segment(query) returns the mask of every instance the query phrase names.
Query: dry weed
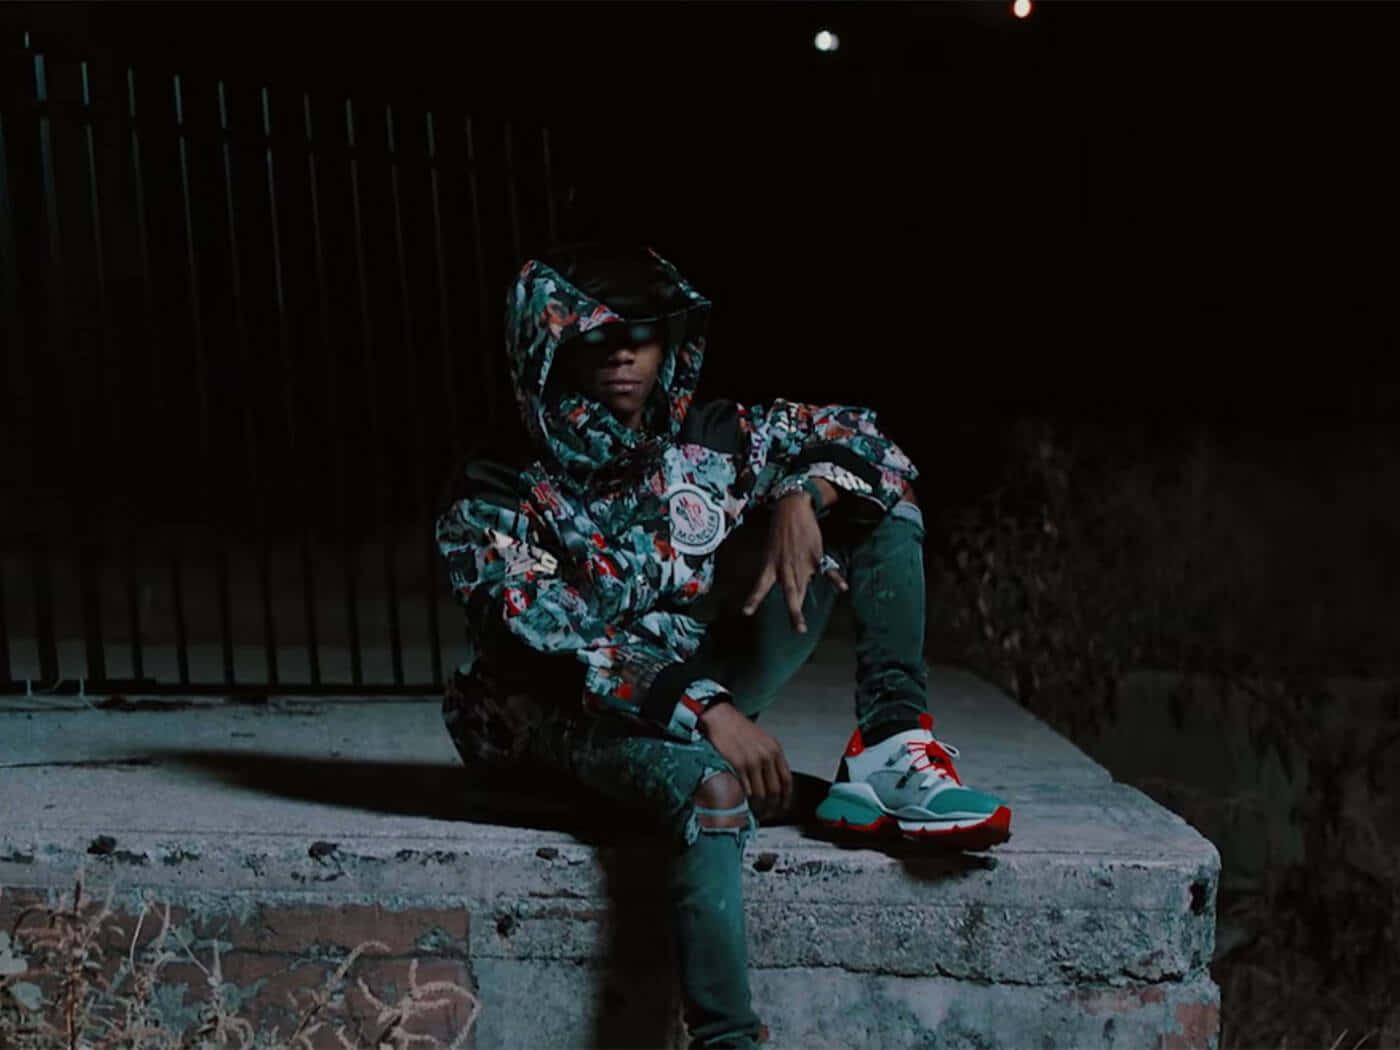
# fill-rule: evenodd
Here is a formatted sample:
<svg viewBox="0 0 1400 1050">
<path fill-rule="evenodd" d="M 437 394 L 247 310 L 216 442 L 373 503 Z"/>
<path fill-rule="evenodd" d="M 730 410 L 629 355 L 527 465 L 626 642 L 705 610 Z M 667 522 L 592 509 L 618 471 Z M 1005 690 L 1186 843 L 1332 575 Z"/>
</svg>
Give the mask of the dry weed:
<svg viewBox="0 0 1400 1050">
<path fill-rule="evenodd" d="M 461 1050 L 479 1014 L 479 1002 L 471 990 L 451 981 L 418 982 L 418 960 L 410 961 L 408 991 L 392 1004 L 379 999 L 360 976 L 353 982 L 375 1013 L 369 1033 L 349 1015 L 344 996 L 352 970 L 365 952 L 389 950 L 379 942 L 365 942 L 347 954 L 319 987 L 304 991 L 292 1002 L 298 1017 L 289 1034 L 257 1027 L 230 1007 L 231 986 L 225 981 L 218 943 L 212 944 L 205 962 L 172 924 L 170 907 L 144 899 L 129 937 L 112 908 L 113 890 L 100 900 L 87 896 L 81 872 L 72 891 L 54 907 L 27 907 L 0 937 L 0 1048 L 7 1050 L 316 1050 L 312 1037 L 325 1030 L 346 1050 Z M 163 970 L 181 958 L 197 968 L 206 985 L 196 1024 L 183 1031 L 166 1024 L 157 1003 Z M 449 1042 L 413 1029 L 414 1022 L 447 1007 L 466 1007 L 467 1018 Z M 126 945 L 124 957 L 112 968 L 103 941 L 116 936 Z M 154 918 L 160 927 L 142 947 L 142 929 Z"/>
</svg>

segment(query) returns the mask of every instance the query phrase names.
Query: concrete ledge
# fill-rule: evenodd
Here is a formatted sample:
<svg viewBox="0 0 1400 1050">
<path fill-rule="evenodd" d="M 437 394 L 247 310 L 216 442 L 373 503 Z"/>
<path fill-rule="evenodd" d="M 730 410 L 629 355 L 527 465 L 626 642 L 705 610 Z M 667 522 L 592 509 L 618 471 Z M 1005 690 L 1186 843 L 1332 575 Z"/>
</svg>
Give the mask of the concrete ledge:
<svg viewBox="0 0 1400 1050">
<path fill-rule="evenodd" d="M 115 885 L 128 913 L 148 891 L 180 908 L 198 937 L 218 938 L 264 982 L 373 938 L 393 945 L 382 965 L 416 956 L 474 982 L 483 1006 L 474 1037 L 479 1047 L 680 1046 L 653 855 L 608 826 L 579 826 L 562 804 L 487 799 L 469 789 L 431 704 L 299 703 L 163 711 L 15 711 L 0 714 L 0 860 L 1 912 L 33 893 L 55 896 L 83 866 L 93 886 Z M 1218 995 L 1206 971 L 1213 947 L 1217 851 L 1184 822 L 1108 774 L 1000 694 L 963 673 L 938 672 L 934 683 L 940 734 L 961 746 L 964 778 L 1007 797 L 1015 812 L 1012 841 L 984 855 L 931 856 L 915 848 L 848 848 L 789 826 L 762 829 L 746 857 L 746 898 L 756 999 L 778 1046 L 1207 1047 L 1215 1044 Z M 823 652 L 765 720 L 803 773 L 827 777 L 849 730 L 848 654 Z"/>
</svg>

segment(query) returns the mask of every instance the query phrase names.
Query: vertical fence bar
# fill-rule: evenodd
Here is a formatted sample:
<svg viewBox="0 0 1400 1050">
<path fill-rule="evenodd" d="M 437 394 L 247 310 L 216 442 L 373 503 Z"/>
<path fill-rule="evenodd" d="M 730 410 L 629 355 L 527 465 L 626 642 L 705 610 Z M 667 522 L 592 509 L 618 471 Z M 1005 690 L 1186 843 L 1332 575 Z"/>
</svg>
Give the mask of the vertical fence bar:
<svg viewBox="0 0 1400 1050">
<path fill-rule="evenodd" d="M 553 185 L 551 138 L 549 127 L 542 127 L 541 132 L 542 158 L 544 174 L 547 232 L 547 236 L 551 246 L 557 243 L 556 208 Z"/>
<path fill-rule="evenodd" d="M 472 228 L 474 265 L 477 279 L 478 325 L 479 333 L 485 336 L 487 329 L 487 278 L 484 261 L 484 249 L 481 232 L 480 202 L 479 183 L 473 119 L 469 115 L 465 119 L 465 138 L 467 154 L 468 185 Z"/>
<path fill-rule="evenodd" d="M 228 560 L 225 552 L 221 548 L 216 554 L 214 564 L 218 601 L 221 612 L 221 624 L 220 633 L 222 649 L 224 684 L 231 685 L 236 684 L 231 609 L 230 576 Z"/>
<path fill-rule="evenodd" d="M 7 607 L 5 583 L 4 561 L 0 558 L 0 689 L 12 682 L 12 668 L 9 644 L 9 635 L 7 623 Z"/>
<path fill-rule="evenodd" d="M 102 331 L 97 346 L 101 355 L 89 372 L 98 388 L 97 404 L 80 404 L 80 411 L 94 414 L 97 433 L 109 433 L 106 406 L 108 399 L 101 387 L 105 382 L 107 369 L 113 358 L 113 327 L 109 307 L 104 239 L 88 63 L 83 61 L 79 63 L 88 189 L 88 203 L 93 235 L 92 243 L 97 281 L 98 316 Z M 107 679 L 101 610 L 100 581 L 102 550 L 103 516 L 108 510 L 107 489 L 110 471 L 104 468 L 101 473 L 101 500 L 96 514 L 84 513 L 84 524 L 94 532 L 80 559 L 81 589 L 87 648 L 88 677 L 98 684 Z"/>
<path fill-rule="evenodd" d="M 128 620 L 130 636 L 130 654 L 133 678 L 137 680 L 144 679 L 144 655 L 143 650 L 139 591 L 134 574 L 130 571 L 131 563 L 129 559 L 126 577 L 126 591 Z"/>
<path fill-rule="evenodd" d="M 358 156 L 352 99 L 346 98 L 346 130 L 351 180 L 351 198 L 362 349 L 365 377 L 366 414 L 371 422 L 371 435 L 375 449 L 380 447 L 377 406 L 375 400 L 374 370 L 372 359 L 373 334 L 366 273 Z M 359 545 L 358 532 L 349 546 L 349 601 L 352 609 L 357 608 L 358 589 L 356 575 Z M 358 629 L 352 649 L 352 682 L 357 685 L 362 683 L 361 655 L 358 644 Z"/>
<path fill-rule="evenodd" d="M 234 346 L 240 357 L 240 390 L 244 378 L 242 369 L 247 364 L 241 360 L 248 347 L 247 326 L 233 176 L 232 147 L 225 83 L 219 79 L 216 83 L 226 221 L 230 261 L 230 275 L 233 309 Z M 218 574 L 224 651 L 225 682 L 235 684 L 232 626 L 232 608 L 228 551 L 221 543 L 215 553 Z M 249 476 L 249 490 L 261 505 L 259 492 L 262 473 L 251 398 L 243 397 L 243 419 Z M 267 651 L 269 680 L 274 684 L 277 680 L 275 646 L 269 645 Z M 268 571 L 264 560 L 259 562 L 265 593 Z M 265 634 L 270 625 L 265 617 Z"/>
<path fill-rule="evenodd" d="M 418 359 L 413 349 L 413 329 L 404 245 L 401 201 L 394 119 L 392 106 L 385 106 L 386 133 L 401 319 L 401 359 Z M 404 683 L 402 640 L 394 544 L 396 525 L 392 498 L 386 518 L 387 532 L 385 538 L 384 557 L 393 677 L 395 684 Z M 410 412 L 415 421 L 415 459 L 422 454 L 423 414 L 421 405 L 410 405 Z M 383 465 L 385 481 L 391 478 L 396 466 L 386 461 Z M 422 383 L 410 383 L 411 396 L 418 395 Z M 414 368 L 414 379 L 418 378 L 419 369 Z M 392 495 L 393 487 L 391 482 L 389 486 Z"/>
<path fill-rule="evenodd" d="M 233 301 L 233 318 L 239 349 L 243 349 L 246 339 L 246 321 L 242 281 L 242 271 L 236 215 L 233 174 L 231 133 L 229 123 L 225 83 L 220 79 L 216 83 L 225 207 L 225 216 L 229 242 L 231 288 Z"/>
<path fill-rule="evenodd" d="M 172 547 L 170 565 L 172 600 L 176 638 L 176 652 L 178 676 L 179 683 L 183 686 L 191 685 L 187 622 L 184 601 L 183 574 L 178 547 Z"/>
<path fill-rule="evenodd" d="M 346 98 L 346 131 L 349 156 L 352 214 L 358 284 L 359 308 L 366 402 L 366 413 L 371 422 L 372 436 L 378 437 L 378 413 L 375 398 L 375 370 L 372 356 L 373 332 L 369 302 L 361 202 L 360 170 L 352 100 Z"/>
<path fill-rule="evenodd" d="M 107 681 L 98 578 L 97 550 L 92 543 L 84 543 L 79 553 L 79 584 L 87 665 L 86 677 L 94 683 L 100 684 Z"/>
<path fill-rule="evenodd" d="M 45 248 L 44 273 L 47 316 L 41 343 L 44 352 L 36 356 L 36 378 L 44 404 L 34 406 L 40 412 L 54 409 L 55 376 L 60 373 L 69 343 L 64 258 L 56 177 L 56 167 L 52 122 L 46 111 L 41 109 L 38 120 L 40 166 L 44 207 Z M 49 102 L 47 60 L 41 52 L 33 55 L 35 101 L 42 107 Z M 80 416 L 74 423 L 75 435 L 64 428 L 62 437 L 54 443 L 57 448 L 68 450 L 82 448 Z M 61 462 L 56 468 L 63 471 L 70 464 Z M 52 471 L 56 467 L 51 461 L 47 468 Z"/>
<path fill-rule="evenodd" d="M 303 93 L 304 128 L 306 141 L 307 170 L 322 352 L 326 371 L 337 391 L 331 403 L 343 406 L 345 402 L 342 386 L 341 371 L 331 359 L 331 344 L 329 328 L 329 301 L 321 224 L 318 181 L 309 93 Z M 306 618 L 311 681 L 313 685 L 321 684 L 321 673 L 315 604 L 314 561 L 311 555 L 309 531 L 304 528 L 302 538 L 303 566 L 303 597 Z M 348 482 L 348 453 L 345 440 L 337 440 L 340 481 L 338 488 L 341 521 L 346 521 L 348 506 L 345 492 Z M 358 653 L 358 619 L 356 613 L 350 612 L 351 638 L 354 649 Z"/>
<path fill-rule="evenodd" d="M 208 372 L 204 341 L 201 294 L 193 225 L 193 211 L 189 170 L 189 138 L 186 129 L 181 78 L 177 73 L 173 80 L 186 240 L 186 255 L 190 286 L 190 297 L 200 430 L 200 450 L 206 457 L 210 450 L 208 387 Z M 172 560 L 172 580 L 176 614 L 177 652 L 181 685 L 190 685 L 189 649 L 180 560 L 177 552 Z M 225 680 L 233 683 L 233 658 L 230 633 L 230 612 L 227 602 L 227 586 L 219 588 Z M 226 583 L 227 565 L 221 550 L 215 559 L 215 576 Z"/>
<path fill-rule="evenodd" d="M 443 383 L 451 445 L 455 456 L 459 446 L 459 414 L 455 370 L 453 366 L 451 333 L 443 236 L 439 163 L 437 153 L 433 114 L 430 110 L 426 115 L 426 136 L 428 156 L 439 313 L 439 333 L 443 372 Z"/>
<path fill-rule="evenodd" d="M 317 280 L 320 327 L 327 370 L 336 388 L 335 404 L 342 407 L 348 404 L 343 381 L 343 370 L 331 362 L 331 343 L 329 323 L 329 299 L 319 198 L 319 183 L 315 156 L 312 118 L 309 94 L 303 93 L 303 106 L 307 144 L 308 174 Z M 347 537 L 342 560 L 345 576 L 347 632 L 350 649 L 352 683 L 360 684 L 363 679 L 355 565 L 352 555 L 353 545 Z M 343 435 L 336 442 L 339 452 L 337 459 L 338 472 L 337 499 L 340 522 L 349 523 L 351 504 L 349 494 L 351 473 L 349 443 Z M 308 576 L 306 601 L 314 601 Z"/>
<path fill-rule="evenodd" d="M 439 312 L 440 349 L 448 410 L 449 446 L 454 467 L 462 446 L 452 354 L 440 196 L 440 182 L 433 115 L 430 111 L 426 115 L 426 123 Z M 436 545 L 430 540 L 425 549 L 426 600 L 428 604 L 431 657 L 434 685 L 442 685 L 443 676 L 436 579 L 438 570 Z M 430 505 L 425 519 L 431 522 L 438 508 Z"/>
<path fill-rule="evenodd" d="M 310 529 L 304 519 L 301 540 L 301 553 L 303 585 L 303 597 L 309 677 L 311 685 L 318 686 L 323 682 L 319 656 L 319 637 L 316 604 L 314 559 Z"/>
<path fill-rule="evenodd" d="M 291 350 L 286 310 L 271 120 L 270 90 L 264 85 L 261 93 L 267 181 L 274 271 L 275 304 L 282 361 L 282 388 L 289 446 L 295 453 L 297 445 L 291 360 Z M 319 684 L 320 678 L 317 629 L 313 588 L 311 583 L 312 567 L 306 506 L 311 494 L 302 491 L 300 556 L 304 588 L 304 612 L 306 622 L 308 663 L 312 682 Z M 264 610 L 270 638 L 273 621 L 269 603 Z M 265 586 L 264 595 L 267 602 L 269 592 Z"/>
<path fill-rule="evenodd" d="M 208 376 L 204 340 L 196 235 L 193 229 L 193 210 L 190 186 L 188 137 L 185 124 L 182 85 L 180 75 L 173 75 L 174 104 L 177 130 L 184 226 L 186 238 L 186 262 L 189 274 L 191 320 L 193 337 L 191 346 L 196 370 L 196 395 L 199 412 L 199 433 L 201 454 L 208 455 L 210 438 L 208 390 Z"/>
<path fill-rule="evenodd" d="M 59 215 L 51 121 L 47 113 L 41 112 L 38 120 L 47 250 L 48 295 L 50 310 L 49 344 L 51 348 L 65 344 L 63 336 L 66 329 L 66 315 L 62 307 L 64 291 L 63 280 L 63 257 Z M 42 105 L 48 103 L 47 65 L 44 54 L 34 54 L 35 101 Z"/>
<path fill-rule="evenodd" d="M 277 202 L 274 155 L 273 151 L 269 90 L 265 85 L 261 91 L 262 126 L 265 139 L 265 163 L 270 224 L 274 285 L 274 304 L 278 329 L 278 344 L 282 399 L 286 420 L 289 451 L 296 455 L 296 438 L 291 375 L 291 350 L 285 310 L 280 230 Z M 261 552 L 264 625 L 270 684 L 278 683 L 278 668 L 275 618 L 271 591 L 270 540 L 266 523 L 266 500 L 259 499 L 259 516 L 263 523 L 263 540 Z"/>
<path fill-rule="evenodd" d="M 31 575 L 33 590 L 36 642 L 37 642 L 41 682 L 54 686 L 58 683 L 60 675 L 54 624 L 52 564 L 48 537 L 42 534 L 32 539 L 31 554 Z"/>
<path fill-rule="evenodd" d="M 52 123 L 47 113 L 41 111 L 39 118 L 40 155 L 43 189 L 47 255 L 47 297 L 49 309 L 47 339 L 50 359 L 56 351 L 61 355 L 68 345 L 68 321 L 65 301 L 66 290 Z M 53 618 L 51 535 L 45 530 L 37 556 L 35 584 L 36 621 L 42 680 L 57 684 L 60 675 Z M 36 102 L 42 105 L 49 103 L 47 60 L 45 55 L 37 53 L 33 55 Z M 79 434 L 71 447 L 80 448 L 82 423 L 80 419 L 76 421 Z M 38 527 L 47 530 L 50 526 L 42 521 Z"/>
<path fill-rule="evenodd" d="M 12 405 L 25 404 L 26 417 L 14 420 L 22 424 L 34 413 L 26 359 L 27 351 L 18 293 L 19 269 L 13 208 L 8 177 L 8 150 L 4 114 L 0 112 L 0 312 L 4 315 L 7 347 L 7 372 Z"/>
<path fill-rule="evenodd" d="M 89 205 L 93 228 L 93 246 L 96 268 L 99 314 L 105 332 L 109 332 L 111 327 L 108 312 L 108 301 L 106 271 L 106 258 L 102 227 L 102 217 L 97 172 L 97 160 L 94 124 L 91 108 L 91 96 L 88 63 L 83 60 L 80 64 L 81 85 L 89 196 Z"/>
<path fill-rule="evenodd" d="M 443 674 L 441 632 L 439 619 L 438 598 L 439 587 L 437 582 L 438 564 L 436 543 L 430 536 L 423 547 L 425 554 L 425 573 L 424 596 L 427 613 L 429 654 L 433 686 L 442 686 L 444 679 Z M 425 508 L 424 521 L 433 522 L 436 511 L 431 502 L 432 488 L 425 480 L 423 487 L 423 496 L 419 504 Z"/>
<path fill-rule="evenodd" d="M 385 106 L 386 134 L 395 243 L 397 274 L 400 296 L 401 333 L 402 341 L 401 354 L 412 354 L 413 329 L 404 241 L 398 156 L 394 117 L 392 106 Z"/>
<path fill-rule="evenodd" d="M 275 616 L 272 594 L 272 577 L 270 541 L 267 536 L 266 513 L 262 508 L 266 501 L 259 496 L 259 513 L 262 535 L 259 551 L 259 562 L 266 666 L 267 670 L 267 684 L 276 685 L 280 683 Z"/>
<path fill-rule="evenodd" d="M 19 272 L 16 238 L 8 175 L 8 151 L 4 115 L 0 112 L 0 313 L 4 314 L 7 349 L 7 375 L 11 398 L 12 422 L 24 426 L 33 416 L 32 394 L 28 385 L 27 351 L 17 289 Z M 0 545 L 0 683 L 11 683 L 12 677 L 4 584 L 4 547 Z M 25 406 L 23 416 L 16 410 L 21 403 Z"/>
<path fill-rule="evenodd" d="M 12 207 L 8 179 L 8 156 L 4 114 L 0 112 L 0 308 L 6 319 L 10 389 L 15 402 L 22 401 L 26 406 L 26 413 L 33 412 L 26 380 L 25 348 L 16 287 L 19 274 Z M 14 680 L 9 645 L 8 612 L 5 583 L 6 545 L 0 545 L 0 685 L 7 685 Z"/>
<path fill-rule="evenodd" d="M 149 319 L 155 316 L 154 291 L 151 266 L 149 234 L 139 131 L 136 122 L 136 100 L 134 68 L 127 67 L 127 114 L 129 122 L 129 140 L 137 235 L 138 258 L 140 265 L 144 309 L 143 316 L 149 326 Z M 145 678 L 139 593 L 134 574 L 135 557 L 128 545 L 126 552 L 128 611 L 133 676 L 139 680 Z M 149 377 L 152 371 L 149 367 L 145 373 Z"/>
<path fill-rule="evenodd" d="M 363 670 L 362 643 L 359 618 L 358 591 L 358 543 L 352 540 L 347 542 L 344 554 L 344 561 L 346 578 L 347 627 L 350 643 L 351 681 L 356 686 L 363 684 Z"/>
<path fill-rule="evenodd" d="M 504 124 L 505 168 L 507 184 L 508 214 L 509 212 L 512 253 L 512 262 L 518 264 L 521 259 L 521 246 L 518 191 L 513 126 L 508 119 Z"/>
<path fill-rule="evenodd" d="M 275 299 L 274 303 L 278 328 L 279 346 L 282 357 L 282 389 L 289 447 L 296 449 L 296 431 L 293 386 L 291 372 L 291 351 L 285 301 L 283 269 L 270 110 L 270 91 L 264 86 L 261 91 L 263 132 L 265 137 L 265 154 Z"/>
<path fill-rule="evenodd" d="M 480 343 L 476 389 L 472 401 L 474 424 L 494 431 L 497 410 L 491 393 L 494 389 L 495 355 L 486 352 L 486 337 L 488 332 L 487 309 L 488 298 L 481 224 L 479 183 L 473 119 L 467 115 L 464 125 L 467 160 L 467 172 L 473 244 L 473 256 L 477 290 L 477 329 Z"/>
<path fill-rule="evenodd" d="M 154 307 L 154 292 L 151 267 L 146 200 L 144 190 L 144 176 L 141 158 L 141 145 L 137 119 L 134 68 L 128 67 L 127 71 L 129 136 L 138 242 L 138 250 L 144 299 L 148 312 Z"/>
</svg>

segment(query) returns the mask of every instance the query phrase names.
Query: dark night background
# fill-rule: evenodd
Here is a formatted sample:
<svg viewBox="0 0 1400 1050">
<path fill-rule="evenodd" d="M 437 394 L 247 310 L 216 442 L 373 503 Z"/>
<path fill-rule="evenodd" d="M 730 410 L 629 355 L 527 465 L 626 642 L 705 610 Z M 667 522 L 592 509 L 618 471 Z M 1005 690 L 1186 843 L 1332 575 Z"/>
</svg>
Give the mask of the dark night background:
<svg viewBox="0 0 1400 1050">
<path fill-rule="evenodd" d="M 517 438 L 499 347 L 501 293 L 522 258 L 556 238 L 645 240 L 671 258 L 717 303 L 703 395 L 869 403 L 924 469 L 924 502 L 950 513 L 1000 484 L 1016 420 L 1048 419 L 1061 434 L 1148 464 L 1204 440 L 1227 459 L 1296 486 L 1314 513 L 1395 452 L 1397 169 L 1393 146 L 1395 4 L 1046 3 L 1022 22 L 1000 3 L 728 4 L 12 4 L 4 6 L 7 175 L 18 264 L 6 292 L 11 400 L 7 471 L 19 496 L 6 542 L 101 543 L 115 530 L 127 545 L 184 527 L 281 542 L 304 530 L 334 539 L 421 528 L 436 488 L 463 451 L 499 448 Z M 312 237 L 301 93 L 315 113 L 320 226 Z M 429 191 L 423 111 L 436 112 L 441 181 Z M 169 84 L 180 74 L 189 140 L 177 142 Z M 356 99 L 358 153 L 344 149 L 344 98 Z M 265 202 L 265 145 L 277 161 L 277 214 Z M 33 106 L 37 54 L 45 56 L 50 102 Z M 811 43 L 822 26 L 840 35 L 840 50 L 821 54 Z M 218 132 L 215 84 L 227 86 L 228 135 Z M 273 138 L 262 139 L 260 90 L 270 91 Z M 396 111 L 397 155 L 385 153 L 387 103 Z M 1390 545 L 1394 523 L 1368 526 L 1369 544 Z M 1334 507 L 1337 521 L 1390 504 L 1378 490 L 1369 509 Z M 1315 554 L 1325 539 L 1295 525 L 1298 546 Z M 125 120 L 130 68 L 141 123 Z M 86 59 L 93 107 L 83 108 L 79 61 Z M 82 136 L 91 116 L 97 161 L 90 169 Z M 151 280 L 142 284 L 140 236 L 149 241 Z M 469 155 L 459 117 L 477 121 Z"/>
<path fill-rule="evenodd" d="M 110 48 L 134 65 L 434 106 L 449 98 L 476 112 L 544 120 L 554 129 L 562 231 L 645 239 L 676 260 L 718 303 L 706 392 L 872 402 L 932 470 L 991 469 L 979 455 L 1002 420 L 1024 413 L 1118 421 L 1169 432 L 1192 420 L 1212 420 L 1223 435 L 1295 438 L 1389 416 L 1396 403 L 1395 322 L 1386 297 L 1396 279 L 1397 177 L 1390 131 L 1396 77 L 1388 57 L 1400 12 L 1391 4 L 1050 3 L 1021 23 L 1000 3 L 469 5 L 55 4 L 18 7 L 54 37 Z M 837 53 L 817 53 L 811 35 L 825 25 L 841 36 Z M 511 266 L 504 257 L 492 272 L 492 313 Z M 498 352 L 462 339 L 462 356 Z"/>
</svg>

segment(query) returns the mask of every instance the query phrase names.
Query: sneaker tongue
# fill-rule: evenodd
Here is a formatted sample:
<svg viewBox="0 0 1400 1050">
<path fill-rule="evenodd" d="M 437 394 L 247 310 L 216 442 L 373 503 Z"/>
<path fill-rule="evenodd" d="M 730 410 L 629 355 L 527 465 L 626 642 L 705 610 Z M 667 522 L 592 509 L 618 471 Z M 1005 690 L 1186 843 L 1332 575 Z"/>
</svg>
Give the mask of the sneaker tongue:
<svg viewBox="0 0 1400 1050">
<path fill-rule="evenodd" d="M 931 714 L 924 712 L 918 716 L 919 725 L 925 730 L 931 732 L 934 724 L 934 720 Z"/>
</svg>

